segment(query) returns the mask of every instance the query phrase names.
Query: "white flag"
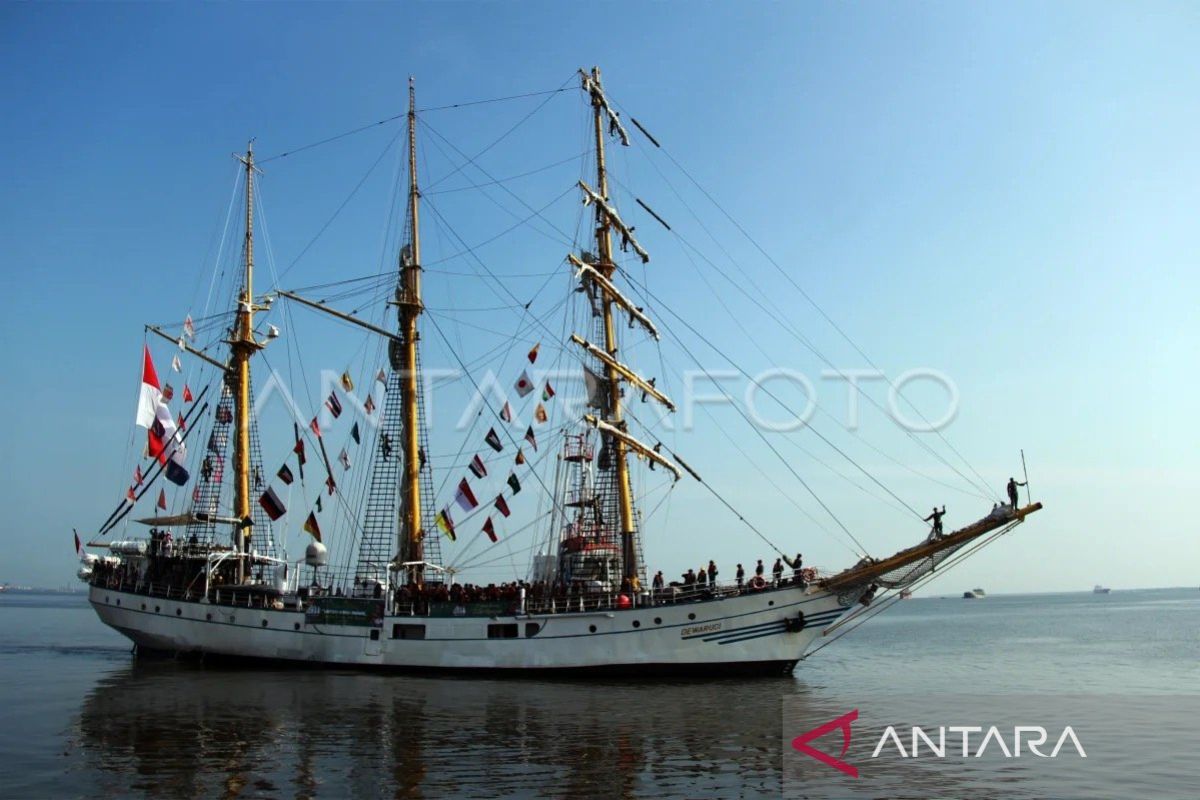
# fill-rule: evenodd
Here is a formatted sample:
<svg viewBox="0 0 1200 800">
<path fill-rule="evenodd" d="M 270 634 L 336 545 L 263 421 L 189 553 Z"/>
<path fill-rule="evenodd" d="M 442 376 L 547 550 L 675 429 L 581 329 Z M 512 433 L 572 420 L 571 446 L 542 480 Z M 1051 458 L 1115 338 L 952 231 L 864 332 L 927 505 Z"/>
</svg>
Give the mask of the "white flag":
<svg viewBox="0 0 1200 800">
<path fill-rule="evenodd" d="M 520 377 L 517 381 L 514 387 L 520 397 L 524 397 L 531 393 L 534 389 L 534 385 L 529 376 L 527 371 L 523 371 Z"/>
</svg>

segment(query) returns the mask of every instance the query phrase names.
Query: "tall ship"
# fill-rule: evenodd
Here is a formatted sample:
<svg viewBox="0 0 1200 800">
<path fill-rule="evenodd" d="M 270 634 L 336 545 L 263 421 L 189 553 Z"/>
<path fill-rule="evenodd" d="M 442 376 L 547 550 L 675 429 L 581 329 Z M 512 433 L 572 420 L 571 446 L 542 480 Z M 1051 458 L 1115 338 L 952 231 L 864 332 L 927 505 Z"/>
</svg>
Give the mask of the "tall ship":
<svg viewBox="0 0 1200 800">
<path fill-rule="evenodd" d="M 261 227 L 260 167 L 251 144 L 239 158 L 236 262 L 215 272 L 230 278 L 228 303 L 171 325 L 146 325 L 129 484 L 105 522 L 75 540 L 90 603 L 102 622 L 132 640 L 137 650 L 321 666 L 445 672 L 618 672 L 638 674 L 779 674 L 882 609 L 891 600 L 1011 530 L 1042 505 L 1010 502 L 955 531 L 921 529 L 913 545 L 881 558 L 861 551 L 859 561 L 841 570 L 816 570 L 773 543 L 779 560 L 736 576 L 702 568 L 671 581 L 646 566 L 643 544 L 652 515 L 645 499 L 687 481 L 703 488 L 730 517 L 710 521 L 714 528 L 748 530 L 770 544 L 771 533 L 755 526 L 688 461 L 661 441 L 646 409 L 668 416 L 676 410 L 663 375 L 647 378 L 636 361 L 673 328 L 650 314 L 663 305 L 639 278 L 651 254 L 617 205 L 606 149 L 641 135 L 650 148 L 661 144 L 609 98 L 595 67 L 573 80 L 582 94 L 587 146 L 578 181 L 563 188 L 583 201 L 575 241 L 556 270 L 564 296 L 556 326 L 508 292 L 520 324 L 508 344 L 473 360 L 463 355 L 450 319 L 427 308 L 422 282 L 435 271 L 422 259 L 422 214 L 428 198 L 418 178 L 420 113 L 410 79 L 406 120 L 406 179 L 396 181 L 396 235 L 389 266 L 367 280 L 337 276 L 306 291 L 256 287 L 256 225 Z M 284 375 L 303 373 L 296 319 L 342 327 L 363 340 L 348 369 L 319 391 L 320 414 L 300 414 Z M 457 454 L 443 455 L 431 444 L 429 380 L 422 356 L 432 339 L 452 354 L 477 403 L 458 430 Z M 471 579 L 471 568 L 492 553 L 509 554 L 517 534 L 529 536 L 527 573 L 499 583 Z M 289 400 L 292 416 L 270 436 L 258 401 L 266 385 Z M 563 381 L 538 362 L 539 352 L 553 351 L 556 375 L 573 374 L 582 390 L 574 407 L 562 400 Z M 477 257 L 473 271 L 452 280 L 504 285 Z M 639 198 L 643 224 L 670 232 L 668 223 Z M 660 529 L 679 551 L 689 547 L 689 531 Z M 474 258 L 474 247 L 454 235 L 462 258 Z M 484 371 L 510 375 L 485 386 Z M 263 462 L 267 442 L 281 467 Z M 527 219 L 544 220 L 541 210 L 526 206 Z M 460 171 L 478 158 L 461 153 Z"/>
</svg>

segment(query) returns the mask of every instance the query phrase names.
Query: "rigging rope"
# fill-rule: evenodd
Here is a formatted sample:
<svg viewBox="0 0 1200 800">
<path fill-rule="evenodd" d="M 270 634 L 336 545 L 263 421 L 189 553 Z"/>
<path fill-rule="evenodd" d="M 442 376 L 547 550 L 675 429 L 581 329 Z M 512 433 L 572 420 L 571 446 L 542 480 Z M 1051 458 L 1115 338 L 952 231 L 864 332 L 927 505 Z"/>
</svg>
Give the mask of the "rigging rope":
<svg viewBox="0 0 1200 800">
<path fill-rule="evenodd" d="M 656 146 L 683 174 L 759 252 L 860 356 L 887 381 L 889 386 L 896 392 L 896 386 L 875 364 L 858 345 L 803 288 L 762 246 L 691 174 L 668 150 L 656 142 Z M 996 499 L 1000 497 L 973 466 L 946 438 L 939 430 L 934 429 L 934 433 L 968 468 L 980 481 L 979 487 Z M 929 427 L 929 421 L 911 401 L 905 398 L 906 402 Z"/>
</svg>

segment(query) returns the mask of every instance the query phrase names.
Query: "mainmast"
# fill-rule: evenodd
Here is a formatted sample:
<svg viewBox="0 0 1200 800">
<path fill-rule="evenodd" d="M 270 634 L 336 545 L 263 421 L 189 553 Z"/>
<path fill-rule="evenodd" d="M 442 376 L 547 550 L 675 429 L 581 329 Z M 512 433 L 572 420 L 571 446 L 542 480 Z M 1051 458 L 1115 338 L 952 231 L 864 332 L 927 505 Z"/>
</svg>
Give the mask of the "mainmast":
<svg viewBox="0 0 1200 800">
<path fill-rule="evenodd" d="M 620 438 L 609 435 L 609 445 L 614 458 L 619 514 L 624 577 L 631 580 L 638 574 L 637 551 L 635 545 L 636 522 L 634 512 L 626 443 Z M 605 201 L 608 197 L 608 185 L 605 158 L 605 118 L 608 112 L 607 103 L 602 91 L 599 67 L 593 67 L 590 75 L 584 74 L 584 88 L 590 95 L 593 109 L 596 150 L 597 180 L 596 194 Z M 616 268 L 612 252 L 611 220 L 601 203 L 596 203 L 596 225 L 595 234 L 598 256 L 597 269 L 610 283 Z M 611 360 L 605 364 L 608 393 L 607 421 L 618 430 L 624 430 L 621 375 Z M 618 350 L 618 345 L 613 310 L 613 298 L 606 292 L 600 292 L 605 351 L 615 360 Z"/>
<path fill-rule="evenodd" d="M 420 480 L 421 465 L 418 392 L 420 388 L 418 354 L 418 318 L 422 312 L 419 224 L 419 194 L 417 174 L 415 91 L 414 81 L 410 76 L 408 122 L 410 183 L 409 188 L 409 246 L 402 249 L 400 257 L 401 281 L 398 296 L 401 341 L 399 342 L 404 442 L 404 460 L 402 486 L 401 553 L 407 553 L 406 561 L 423 562 L 421 497 Z M 412 579 L 419 583 L 423 581 L 423 567 L 418 562 Z"/>
<path fill-rule="evenodd" d="M 251 495 L 250 392 L 250 360 L 253 354 L 263 346 L 254 339 L 253 328 L 254 305 L 253 282 L 254 257 L 253 253 L 254 175 L 253 141 L 250 141 L 245 156 L 234 156 L 246 166 L 245 203 L 244 281 L 238 304 L 233 332 L 230 343 L 232 354 L 230 368 L 227 378 L 234 397 L 234 518 L 240 519 L 236 544 L 241 554 L 238 563 L 238 583 L 245 582 L 252 531 Z"/>
</svg>

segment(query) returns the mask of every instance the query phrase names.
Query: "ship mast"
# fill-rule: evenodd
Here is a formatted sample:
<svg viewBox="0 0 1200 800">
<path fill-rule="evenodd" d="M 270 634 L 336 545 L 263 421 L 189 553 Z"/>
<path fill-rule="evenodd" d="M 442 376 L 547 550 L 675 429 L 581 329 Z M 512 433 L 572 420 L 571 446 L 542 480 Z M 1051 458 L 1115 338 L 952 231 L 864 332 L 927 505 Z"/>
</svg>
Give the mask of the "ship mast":
<svg viewBox="0 0 1200 800">
<path fill-rule="evenodd" d="M 418 357 L 418 318 L 422 312 L 419 224 L 419 196 L 416 156 L 416 121 L 414 80 L 409 78 L 408 136 L 409 140 L 409 198 L 410 242 L 408 248 L 402 249 L 400 259 L 401 279 L 398 300 L 401 339 L 399 343 L 404 443 L 404 464 L 402 482 L 401 552 L 407 552 L 407 561 L 418 562 L 414 568 L 413 581 L 423 583 L 423 557 L 420 485 L 421 457 L 420 449 L 418 392 L 420 384 Z"/>
<path fill-rule="evenodd" d="M 254 305 L 253 284 L 254 255 L 253 250 L 254 186 L 255 167 L 251 140 L 244 156 L 235 156 L 245 167 L 245 205 L 244 282 L 238 301 L 235 323 L 230 341 L 232 356 L 227 380 L 233 393 L 234 404 L 234 517 L 240 521 L 236 544 L 241 555 L 238 560 L 238 583 L 245 583 L 252 532 L 251 496 L 250 395 L 250 358 L 263 346 L 254 339 L 253 328 Z"/>
<path fill-rule="evenodd" d="M 624 578 L 632 580 L 638 572 L 635 542 L 635 522 L 626 443 L 620 438 L 609 436 L 609 442 L 614 458 L 618 499 Z M 605 139 L 604 122 L 607 111 L 598 67 L 593 67 L 590 76 L 584 74 L 584 87 L 590 94 L 593 110 L 596 151 L 597 181 L 596 194 L 606 201 L 608 197 L 608 184 L 605 157 Z M 595 235 L 598 255 L 597 269 L 610 283 L 616 268 L 612 253 L 611 218 L 597 202 Z M 605 365 L 608 393 L 608 422 L 620 431 L 626 427 L 623 418 L 621 374 L 611 360 Z M 600 292 L 605 351 L 615 359 L 618 351 L 618 346 L 613 310 L 613 298 L 606 292 Z"/>
</svg>

